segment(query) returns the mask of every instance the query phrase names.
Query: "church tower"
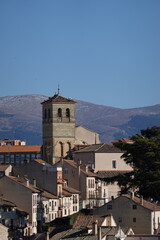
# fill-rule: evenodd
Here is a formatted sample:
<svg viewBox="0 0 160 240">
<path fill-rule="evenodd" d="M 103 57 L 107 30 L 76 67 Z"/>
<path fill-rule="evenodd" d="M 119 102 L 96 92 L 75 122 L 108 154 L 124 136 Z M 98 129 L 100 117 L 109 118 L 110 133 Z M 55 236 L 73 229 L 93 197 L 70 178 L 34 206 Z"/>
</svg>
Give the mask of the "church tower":
<svg viewBox="0 0 160 240">
<path fill-rule="evenodd" d="M 53 97 L 49 97 L 47 101 L 42 102 L 42 110 L 43 118 L 42 116 L 43 121 L 42 125 L 43 129 L 43 159 L 49 163 L 52 164 L 56 163 L 59 159 L 66 156 L 67 152 L 71 150 L 74 146 L 75 140 L 75 103 L 76 102 L 71 99 L 60 96 L 59 91 L 58 89 L 58 94 L 55 94 Z"/>
</svg>

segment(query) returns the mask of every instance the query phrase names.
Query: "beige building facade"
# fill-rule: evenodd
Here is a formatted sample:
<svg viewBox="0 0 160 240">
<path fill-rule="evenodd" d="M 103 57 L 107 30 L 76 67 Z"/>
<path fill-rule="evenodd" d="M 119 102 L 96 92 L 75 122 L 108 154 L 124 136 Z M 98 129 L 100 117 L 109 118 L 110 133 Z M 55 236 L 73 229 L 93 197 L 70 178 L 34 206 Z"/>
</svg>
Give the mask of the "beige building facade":
<svg viewBox="0 0 160 240">
<path fill-rule="evenodd" d="M 75 144 L 79 145 L 84 144 L 97 144 L 101 142 L 99 138 L 99 134 L 85 127 L 81 126 L 76 126 L 75 129 Z"/>
<path fill-rule="evenodd" d="M 119 149 L 112 145 L 102 143 L 100 144 L 95 144 L 88 146 L 85 147 L 79 150 L 74 152 L 74 159 L 76 162 L 80 161 L 85 164 L 88 165 L 89 168 L 94 170 L 95 172 L 100 171 L 108 170 L 111 171 L 131 171 L 132 169 L 132 167 L 130 165 L 126 164 L 124 160 L 120 157 L 123 155 L 123 152 Z"/>
<path fill-rule="evenodd" d="M 29 215 L 29 225 L 27 229 L 25 235 L 29 236 L 35 233 L 36 235 L 37 231 L 37 201 L 38 195 L 40 192 L 33 187 L 33 186 L 29 184 L 29 180 L 28 180 L 24 178 L 20 178 L 9 176 L 5 176 L 0 179 L 0 194 L 3 194 L 3 197 L 9 199 L 13 202 L 20 208 L 27 212 Z"/>
<path fill-rule="evenodd" d="M 120 189 L 116 183 L 114 184 L 107 184 L 100 175 L 94 173 L 90 171 L 86 165 L 74 162 L 73 160 L 63 160 L 63 177 L 67 182 L 68 186 L 72 187 L 77 190 L 80 191 L 80 196 L 81 201 L 80 206 L 82 208 L 89 208 L 98 207 L 103 205 L 114 197 L 117 197 L 120 190 Z"/>
<path fill-rule="evenodd" d="M 135 197 L 134 194 L 131 198 L 131 196 L 127 194 L 128 195 L 123 195 L 118 197 L 107 203 L 103 206 L 99 208 L 94 211 L 94 214 L 101 215 L 112 214 L 112 215 L 115 220 L 116 224 L 120 226 L 121 227 L 131 227 L 133 230 L 135 234 L 152 234 L 156 233 L 157 229 L 159 228 L 160 218 L 160 206 L 157 205 L 153 203 L 146 201 L 141 198 Z"/>
</svg>

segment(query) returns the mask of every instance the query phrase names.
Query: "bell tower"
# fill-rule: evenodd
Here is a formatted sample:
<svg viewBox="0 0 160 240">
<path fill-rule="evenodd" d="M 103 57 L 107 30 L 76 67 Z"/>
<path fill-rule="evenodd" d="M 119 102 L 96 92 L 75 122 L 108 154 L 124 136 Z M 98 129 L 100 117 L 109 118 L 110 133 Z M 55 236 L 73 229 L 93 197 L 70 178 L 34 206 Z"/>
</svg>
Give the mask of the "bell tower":
<svg viewBox="0 0 160 240">
<path fill-rule="evenodd" d="M 49 97 L 46 101 L 42 102 L 42 111 L 43 117 L 42 115 L 43 122 L 42 120 L 43 134 L 43 159 L 49 163 L 52 164 L 56 163 L 59 159 L 66 156 L 68 151 L 69 151 L 74 147 L 75 139 L 75 103 L 76 102 L 71 99 L 60 96 L 59 89 L 58 90 L 58 94 L 56 94 L 52 97 Z"/>
</svg>

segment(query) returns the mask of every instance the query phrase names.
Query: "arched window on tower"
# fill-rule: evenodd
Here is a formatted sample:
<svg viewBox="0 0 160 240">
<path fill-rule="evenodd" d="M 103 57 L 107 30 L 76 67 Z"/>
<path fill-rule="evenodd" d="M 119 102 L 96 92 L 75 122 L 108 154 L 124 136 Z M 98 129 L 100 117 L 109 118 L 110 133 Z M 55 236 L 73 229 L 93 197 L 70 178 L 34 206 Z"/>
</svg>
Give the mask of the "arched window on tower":
<svg viewBox="0 0 160 240">
<path fill-rule="evenodd" d="M 68 107 L 66 110 L 66 118 L 68 118 L 70 122 L 70 110 Z"/>
<path fill-rule="evenodd" d="M 51 118 L 51 111 L 52 110 L 48 109 L 48 118 Z"/>
<path fill-rule="evenodd" d="M 67 142 L 67 146 L 68 144 L 67 149 L 69 153 L 71 150 L 71 143 L 69 142 Z"/>
<path fill-rule="evenodd" d="M 62 109 L 60 107 L 58 110 L 58 118 L 62 120 Z"/>
<path fill-rule="evenodd" d="M 63 157 L 63 143 L 61 142 L 59 142 L 60 146 L 60 156 Z"/>
<path fill-rule="evenodd" d="M 44 117 L 46 120 L 47 116 L 47 109 L 45 109 L 44 112 Z"/>
</svg>

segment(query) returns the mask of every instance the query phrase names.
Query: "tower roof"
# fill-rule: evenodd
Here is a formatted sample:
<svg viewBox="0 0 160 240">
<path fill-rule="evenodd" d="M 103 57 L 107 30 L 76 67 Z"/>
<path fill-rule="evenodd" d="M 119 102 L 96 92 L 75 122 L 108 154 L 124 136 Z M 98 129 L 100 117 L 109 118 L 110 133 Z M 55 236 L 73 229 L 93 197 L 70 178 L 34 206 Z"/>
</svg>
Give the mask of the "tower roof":
<svg viewBox="0 0 160 240">
<path fill-rule="evenodd" d="M 63 97 L 58 94 L 56 94 L 52 97 L 49 97 L 46 101 L 42 102 L 42 104 L 45 103 L 53 102 L 58 103 L 77 103 L 75 101 L 69 98 L 67 98 Z"/>
</svg>

